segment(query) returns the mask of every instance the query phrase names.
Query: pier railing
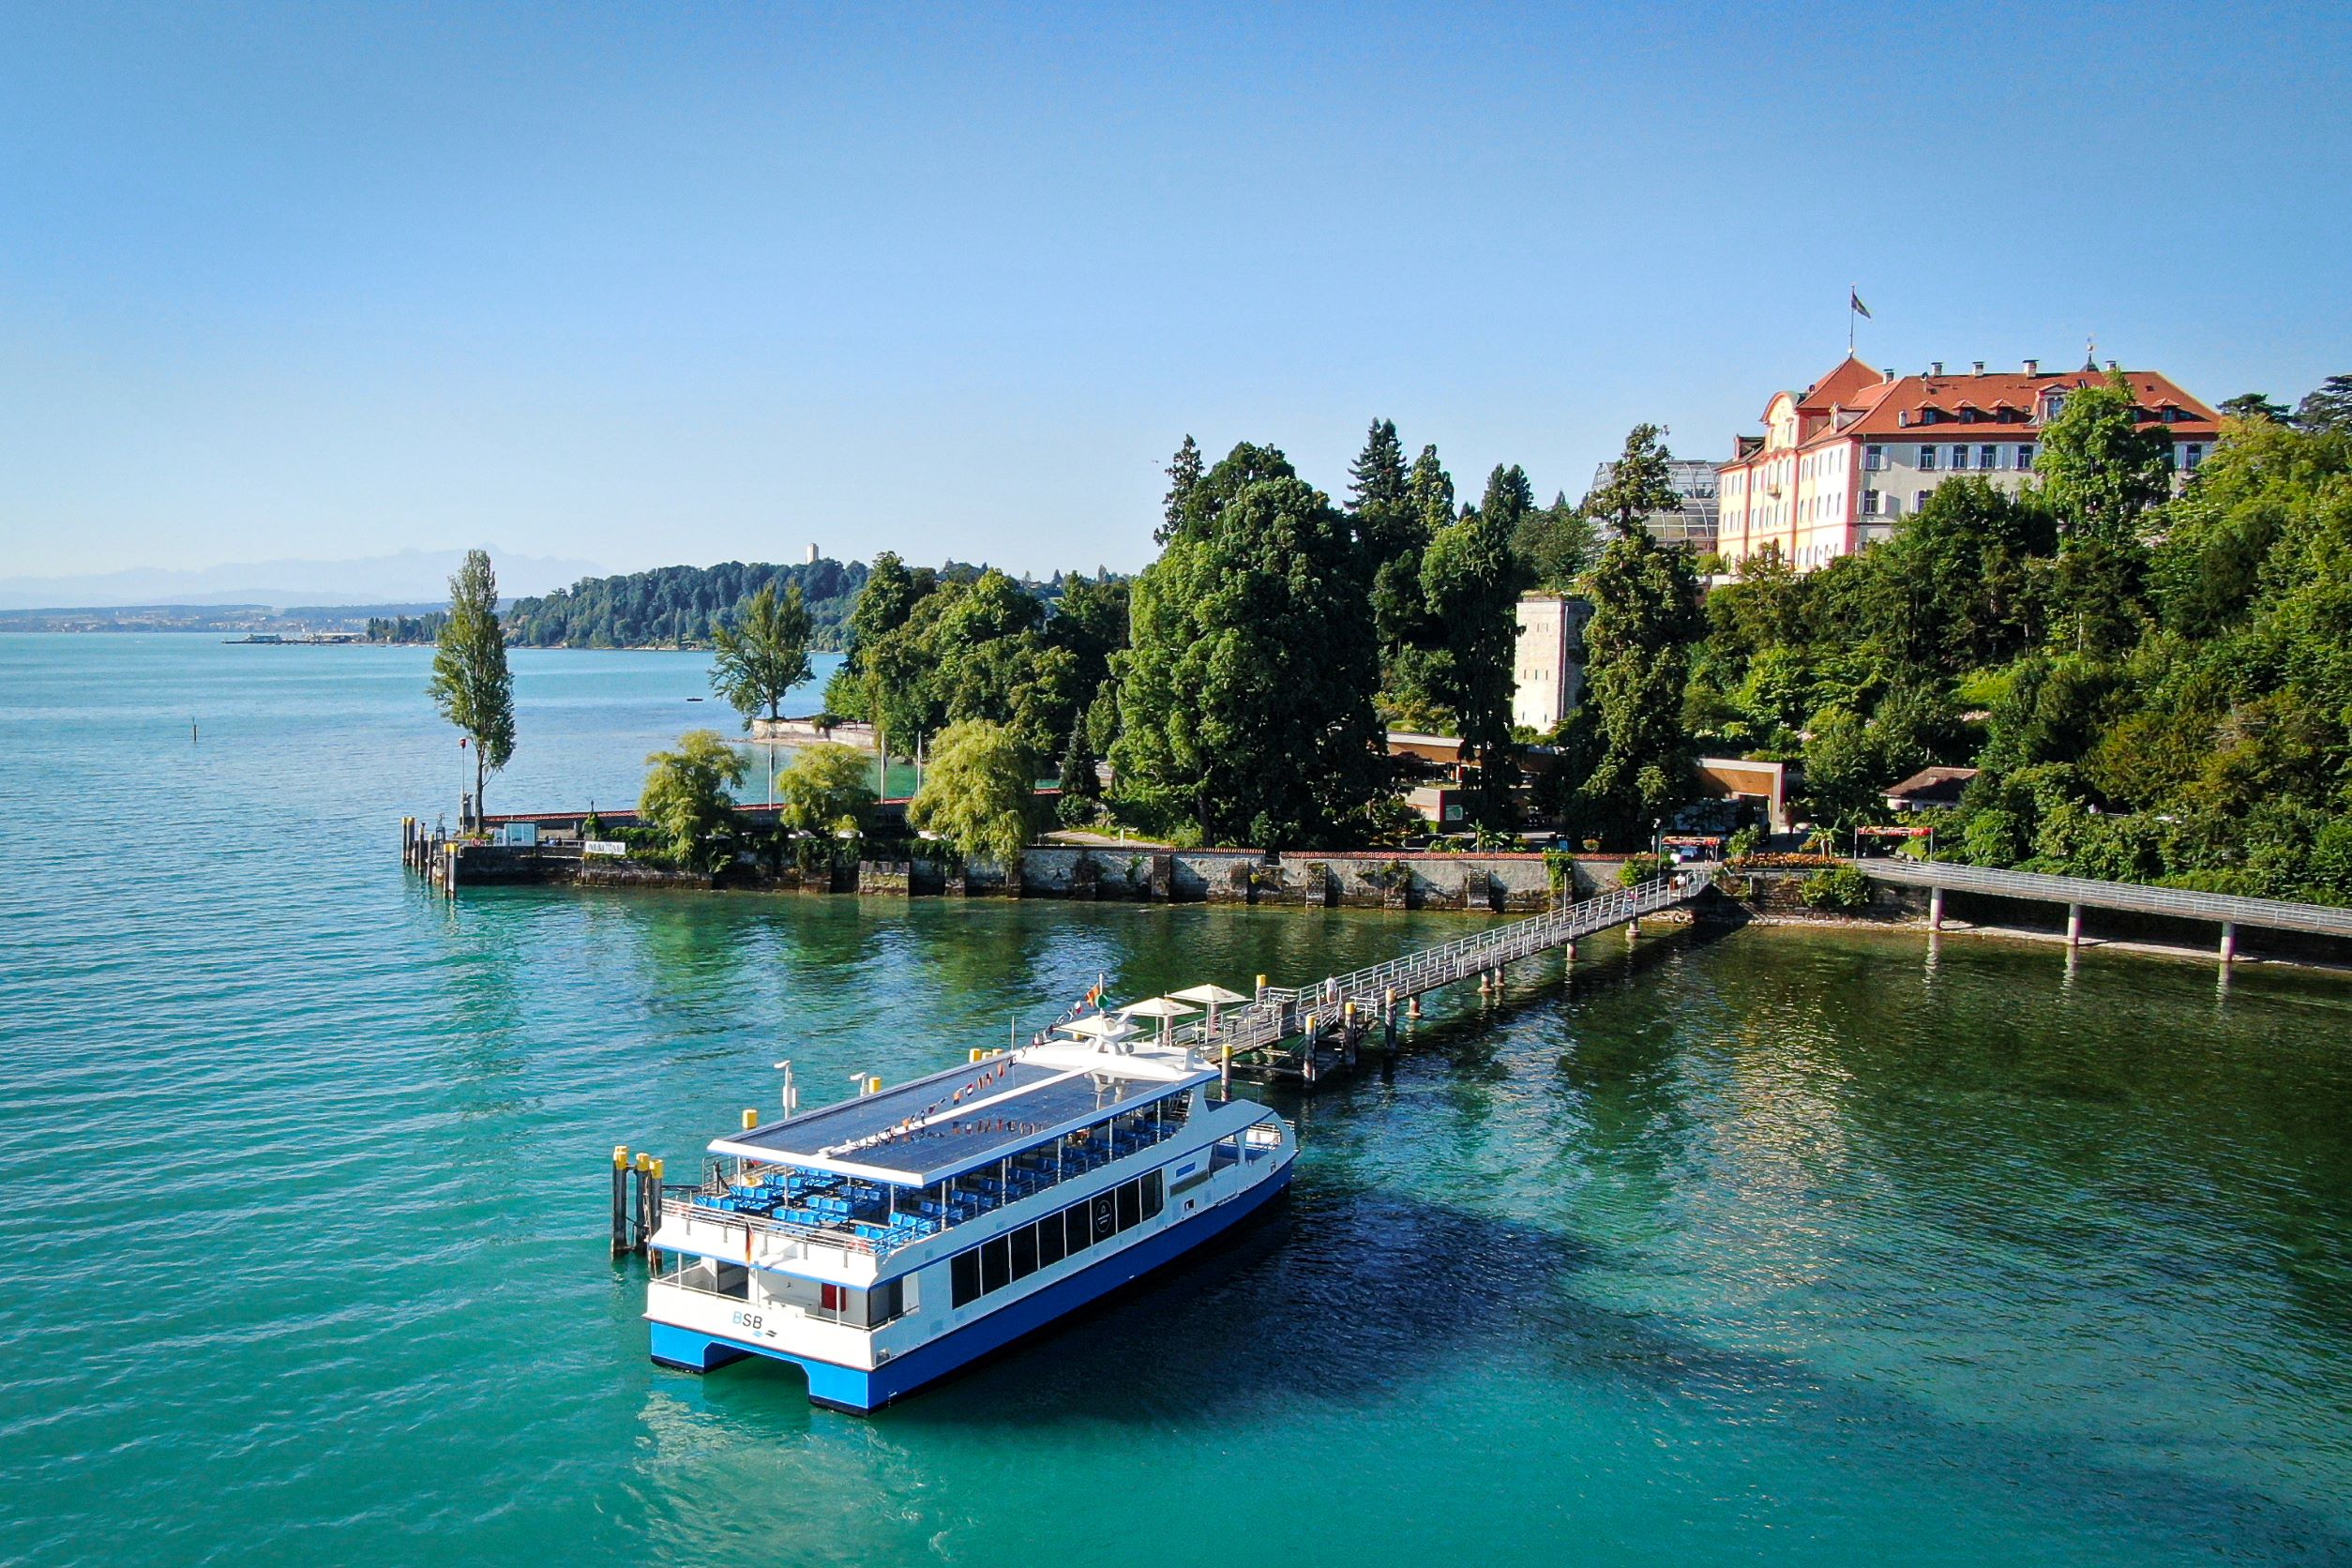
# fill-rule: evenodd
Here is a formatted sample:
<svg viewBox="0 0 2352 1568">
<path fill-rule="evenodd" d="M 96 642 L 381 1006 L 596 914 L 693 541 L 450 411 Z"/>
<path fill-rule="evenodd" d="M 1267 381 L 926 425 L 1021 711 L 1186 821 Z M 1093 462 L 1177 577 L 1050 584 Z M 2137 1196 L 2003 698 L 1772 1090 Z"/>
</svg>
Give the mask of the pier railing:
<svg viewBox="0 0 2352 1568">
<path fill-rule="evenodd" d="M 1175 1042 L 1194 1048 L 1237 1054 L 1259 1049 L 1337 1018 L 1351 1004 L 1361 1018 L 1431 989 L 1473 976 L 1688 900 L 1705 886 L 1703 872 L 1679 871 L 1624 889 L 1619 889 L 1536 916 L 1482 931 L 1301 988 L 1264 987 L 1251 1003 L 1223 1012 L 1214 1030 L 1199 1020 L 1175 1032 Z"/>
</svg>

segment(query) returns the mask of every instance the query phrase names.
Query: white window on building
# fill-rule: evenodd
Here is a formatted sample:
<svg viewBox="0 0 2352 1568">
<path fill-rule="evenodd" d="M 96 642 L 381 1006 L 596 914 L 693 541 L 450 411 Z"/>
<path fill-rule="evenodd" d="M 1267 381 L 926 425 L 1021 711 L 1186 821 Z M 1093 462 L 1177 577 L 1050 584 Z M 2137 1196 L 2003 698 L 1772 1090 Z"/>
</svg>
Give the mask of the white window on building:
<svg viewBox="0 0 2352 1568">
<path fill-rule="evenodd" d="M 2019 444 L 2016 448 L 2016 468 L 2021 471 L 2029 470 L 2033 465 L 2035 454 L 2035 446 L 2031 444 Z"/>
<path fill-rule="evenodd" d="M 1992 445 L 1983 445 L 1979 446 L 1977 467 L 1981 470 L 1988 471 L 1995 470 L 1998 465 L 1998 448 Z"/>
<path fill-rule="evenodd" d="M 1937 466 L 1937 458 L 1938 448 L 1932 445 L 1924 445 L 1919 447 L 1917 466 L 1923 471 L 1934 471 Z"/>
<path fill-rule="evenodd" d="M 1931 491 L 1924 490 L 1915 492 L 1914 503 L 1914 511 L 1923 510 L 1926 505 Z"/>
<path fill-rule="evenodd" d="M 1969 465 L 1969 447 L 1966 445 L 1954 445 L 1951 450 L 1951 468 L 1954 471 L 1966 471 Z"/>
<path fill-rule="evenodd" d="M 1883 445 L 1872 445 L 1864 448 L 1864 467 L 1866 471 L 1881 471 L 1885 465 Z"/>
<path fill-rule="evenodd" d="M 1862 513 L 1866 516 L 1877 516 L 1879 508 L 1879 492 L 1873 489 L 1866 489 L 1862 491 L 1861 506 Z"/>
<path fill-rule="evenodd" d="M 2182 446 L 2181 467 L 2193 472 L 2199 468 L 2204 455 L 2203 444 L 2192 443 Z"/>
</svg>

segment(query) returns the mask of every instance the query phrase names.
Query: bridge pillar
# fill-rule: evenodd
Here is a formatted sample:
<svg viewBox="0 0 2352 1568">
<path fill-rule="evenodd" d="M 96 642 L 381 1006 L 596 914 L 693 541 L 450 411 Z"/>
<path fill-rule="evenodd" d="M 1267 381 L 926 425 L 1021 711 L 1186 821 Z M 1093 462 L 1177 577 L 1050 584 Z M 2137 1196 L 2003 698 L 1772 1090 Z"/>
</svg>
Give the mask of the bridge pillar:
<svg viewBox="0 0 2352 1568">
<path fill-rule="evenodd" d="M 1626 927 L 1629 943 L 1636 942 L 1640 934 L 1639 920 L 1637 916 L 1628 921 Z"/>
<path fill-rule="evenodd" d="M 2219 951 L 2219 961 L 2225 967 L 2233 963 L 2236 956 L 2237 937 L 2237 927 L 2234 922 L 2224 922 L 2222 926 Z"/>
<path fill-rule="evenodd" d="M 1418 1020 L 1423 1015 L 1422 1004 L 1420 996 L 1416 995 L 1409 999 L 1408 1005 L 1408 1018 Z"/>
<path fill-rule="evenodd" d="M 2068 947 L 2074 947 L 2080 945 L 2082 924 L 2082 905 L 2071 903 L 2068 907 L 2066 935 Z"/>
<path fill-rule="evenodd" d="M 1928 927 L 1931 932 L 1939 932 L 1943 927 L 1945 895 L 1943 887 L 1936 886 L 1930 889 L 1928 918 Z"/>
</svg>

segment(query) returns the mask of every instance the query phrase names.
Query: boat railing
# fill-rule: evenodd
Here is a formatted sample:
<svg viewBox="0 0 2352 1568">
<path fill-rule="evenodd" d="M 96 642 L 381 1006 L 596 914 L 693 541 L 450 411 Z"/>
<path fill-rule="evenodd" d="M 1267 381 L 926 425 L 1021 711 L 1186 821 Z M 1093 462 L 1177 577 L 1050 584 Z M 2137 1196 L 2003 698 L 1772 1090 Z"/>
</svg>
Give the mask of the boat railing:
<svg viewBox="0 0 2352 1568">
<path fill-rule="evenodd" d="M 899 1237 L 872 1238 L 822 1226 L 780 1219 L 748 1211 L 719 1209 L 701 1202 L 665 1198 L 661 1208 L 664 1215 L 687 1222 L 743 1228 L 755 1234 L 770 1235 L 800 1243 L 880 1256 L 933 1232 L 927 1230 Z"/>
</svg>

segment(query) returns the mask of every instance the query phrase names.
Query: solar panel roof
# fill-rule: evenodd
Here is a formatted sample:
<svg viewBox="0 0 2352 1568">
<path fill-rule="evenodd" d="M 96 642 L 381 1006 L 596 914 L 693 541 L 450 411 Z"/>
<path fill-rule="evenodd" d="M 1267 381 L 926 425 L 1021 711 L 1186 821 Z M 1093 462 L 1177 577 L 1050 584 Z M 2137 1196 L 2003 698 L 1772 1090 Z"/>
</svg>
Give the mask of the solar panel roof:
<svg viewBox="0 0 2352 1568">
<path fill-rule="evenodd" d="M 1008 1059 L 995 1059 L 955 1073 L 933 1076 L 716 1141 L 711 1152 L 782 1163 L 851 1170 L 906 1185 L 927 1185 L 993 1162 L 1115 1106 L 1143 1104 L 1211 1075 L 1189 1075 L 1180 1079 L 1148 1079 Z"/>
</svg>

